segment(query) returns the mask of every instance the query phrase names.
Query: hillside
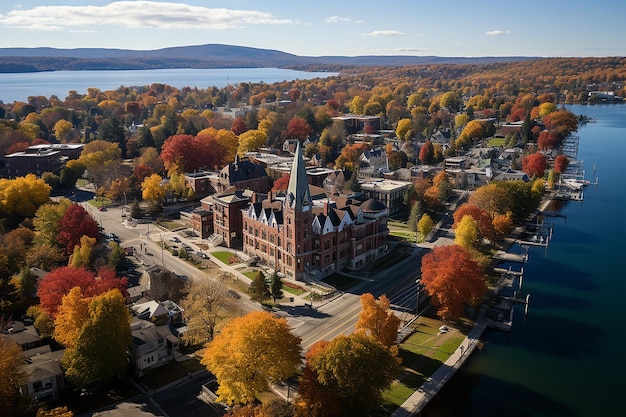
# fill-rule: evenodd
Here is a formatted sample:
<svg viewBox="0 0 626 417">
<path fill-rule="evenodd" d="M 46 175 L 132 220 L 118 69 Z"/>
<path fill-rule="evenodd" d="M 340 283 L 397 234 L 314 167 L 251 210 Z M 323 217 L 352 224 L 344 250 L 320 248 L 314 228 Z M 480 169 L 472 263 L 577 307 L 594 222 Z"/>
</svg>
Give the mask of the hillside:
<svg viewBox="0 0 626 417">
<path fill-rule="evenodd" d="M 47 48 L 0 48 L 0 72 L 24 72 L 66 70 L 158 69 L 171 68 L 217 68 L 250 67 L 303 68 L 332 69 L 356 66 L 397 66 L 427 64 L 469 64 L 518 61 L 532 59 L 537 57 L 479 57 L 473 58 L 457 57 L 415 56 L 398 55 L 388 56 L 323 56 L 315 57 L 299 56 L 275 50 L 216 44 L 164 48 L 155 50 L 136 50 L 93 48 L 65 49 Z"/>
</svg>

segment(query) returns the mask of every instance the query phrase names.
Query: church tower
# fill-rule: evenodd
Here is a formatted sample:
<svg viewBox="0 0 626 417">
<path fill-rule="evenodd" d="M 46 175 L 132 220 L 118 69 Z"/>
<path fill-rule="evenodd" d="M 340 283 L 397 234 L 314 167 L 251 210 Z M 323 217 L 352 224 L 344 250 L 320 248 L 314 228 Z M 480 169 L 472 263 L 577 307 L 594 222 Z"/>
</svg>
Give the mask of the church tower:
<svg viewBox="0 0 626 417">
<path fill-rule="evenodd" d="M 305 281 L 309 281 L 308 267 L 310 267 L 313 254 L 312 235 L 312 223 L 313 219 L 311 195 L 300 143 L 298 143 L 296 149 L 283 209 L 284 217 L 283 222 L 285 229 L 284 239 L 285 243 L 283 247 L 286 251 L 286 270 L 293 274 L 293 278 Z"/>
</svg>

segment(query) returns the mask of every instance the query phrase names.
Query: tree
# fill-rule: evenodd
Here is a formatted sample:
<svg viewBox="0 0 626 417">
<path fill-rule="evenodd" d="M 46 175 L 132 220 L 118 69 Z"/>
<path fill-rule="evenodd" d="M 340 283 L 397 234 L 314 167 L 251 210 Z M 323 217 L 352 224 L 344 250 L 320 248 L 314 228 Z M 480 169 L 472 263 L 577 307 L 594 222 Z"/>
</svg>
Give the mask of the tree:
<svg viewBox="0 0 626 417">
<path fill-rule="evenodd" d="M 23 383 L 24 375 L 21 369 L 25 361 L 20 346 L 3 334 L 0 334 L 0 351 L 3 355 L 0 355 L 0 379 L 2 382 L 0 385 L 0 409 L 2 409 L 3 415 L 9 417 L 18 415 L 16 407 L 21 396 L 20 387 Z"/>
<path fill-rule="evenodd" d="M 313 130 L 309 124 L 305 119 L 299 117 L 295 117 L 290 120 L 287 126 L 287 133 L 288 137 L 296 139 L 303 140 L 307 139 L 313 132 Z"/>
<path fill-rule="evenodd" d="M 283 285 L 281 277 L 275 272 L 271 275 L 270 288 L 270 293 L 274 303 L 276 303 L 276 300 L 283 298 L 284 294 L 282 288 Z"/>
<path fill-rule="evenodd" d="M 285 191 L 287 190 L 290 178 L 290 174 L 288 173 L 284 173 L 281 177 L 274 181 L 273 188 L 272 186 L 272 191 L 275 192 Z"/>
<path fill-rule="evenodd" d="M 68 265 L 74 267 L 89 267 L 91 263 L 92 259 L 93 249 L 96 243 L 96 239 L 85 235 L 80 238 L 80 243 L 74 247 L 74 251 L 70 256 Z"/>
<path fill-rule="evenodd" d="M 62 301 L 60 305 L 55 319 L 54 336 L 55 340 L 67 348 L 75 347 L 82 329 L 88 317 L 89 311 L 89 298 L 84 298 L 80 287 L 76 286 L 70 290 L 67 294 L 62 297 Z"/>
<path fill-rule="evenodd" d="M 167 192 L 167 187 L 162 183 L 163 179 L 159 174 L 153 174 L 146 178 L 145 178 L 141 185 L 142 191 L 142 198 L 145 200 L 149 200 L 156 204 L 160 204 L 163 200 Z"/>
<path fill-rule="evenodd" d="M 418 232 L 418 222 L 422 215 L 422 206 L 419 200 L 415 200 L 415 202 L 411 205 L 411 209 L 407 223 L 408 227 L 411 232 Z"/>
<path fill-rule="evenodd" d="M 419 159 L 423 164 L 427 164 L 432 162 L 433 161 L 434 153 L 434 147 L 431 141 L 429 140 L 428 140 L 421 146 L 419 154 Z"/>
<path fill-rule="evenodd" d="M 419 221 L 417 226 L 418 230 L 423 237 L 427 236 L 433 230 L 435 226 L 434 222 L 431 218 L 427 213 L 424 213 L 421 217 Z"/>
<path fill-rule="evenodd" d="M 453 228 L 457 227 L 465 215 L 468 215 L 472 217 L 477 224 L 481 236 L 492 241 L 494 238 L 494 230 L 491 217 L 487 211 L 475 205 L 467 203 L 463 203 L 453 214 L 454 221 Z"/>
<path fill-rule="evenodd" d="M 187 289 L 187 293 L 180 301 L 181 308 L 185 310 L 186 324 L 186 330 L 183 334 L 183 341 L 191 345 L 204 344 L 214 339 L 215 332 L 219 325 L 232 316 L 234 308 L 232 298 L 227 295 L 227 289 L 224 282 L 224 275 L 215 280 L 193 280 Z"/>
<path fill-rule="evenodd" d="M 94 297 L 89 303 L 88 313 L 82 326 L 74 343 L 67 347 L 62 359 L 66 377 L 78 387 L 84 387 L 87 383 L 101 379 L 105 380 L 115 376 L 123 375 L 128 365 L 127 353 L 132 339 L 130 327 L 130 315 L 125 305 L 125 299 L 119 290 L 114 289 Z M 56 317 L 55 325 L 60 325 L 60 318 Z"/>
<path fill-rule="evenodd" d="M 415 132 L 412 123 L 411 119 L 402 119 L 398 121 L 397 126 L 395 131 L 396 135 L 400 140 L 407 141 L 411 140 L 415 136 Z"/>
<path fill-rule="evenodd" d="M 73 287 L 80 287 L 83 295 L 87 297 L 98 295 L 113 289 L 117 289 L 124 294 L 126 293 L 128 282 L 127 278 L 117 278 L 114 271 L 105 267 L 98 269 L 98 276 L 84 268 L 69 267 L 60 267 L 50 272 L 41 280 L 37 294 L 39 296 L 42 309 L 53 317 L 56 317 L 57 311 L 62 301 L 62 297 L 67 294 Z"/>
<path fill-rule="evenodd" d="M 245 156 L 245 152 L 256 151 L 261 147 L 266 145 L 267 139 L 267 135 L 261 130 L 248 130 L 239 136 L 237 153 L 241 157 Z"/>
<path fill-rule="evenodd" d="M 475 249 L 478 242 L 478 226 L 476 221 L 469 215 L 465 215 L 461 220 L 457 226 L 455 232 L 455 236 L 454 243 L 458 245 L 467 250 Z"/>
<path fill-rule="evenodd" d="M 53 336 L 55 328 L 53 318 L 46 312 L 38 304 L 29 307 L 26 312 L 26 315 L 35 319 L 33 324 L 39 335 L 43 338 Z"/>
<path fill-rule="evenodd" d="M 66 142 L 73 128 L 72 123 L 66 120 L 62 119 L 55 123 L 54 128 L 54 133 L 57 139 L 61 142 Z"/>
<path fill-rule="evenodd" d="M 399 371 L 399 360 L 389 349 L 376 340 L 359 333 L 355 333 L 349 336 L 341 335 L 317 348 L 314 354 L 308 355 L 303 379 L 308 376 L 308 381 L 301 380 L 299 391 L 300 399 L 305 403 L 307 407 L 316 408 L 325 406 L 317 395 L 321 393 L 327 398 L 334 398 L 340 408 L 340 413 L 333 415 L 365 415 L 380 405 L 382 391 L 390 386 Z"/>
<path fill-rule="evenodd" d="M 265 279 L 265 275 L 259 270 L 250 284 L 249 288 L 249 292 L 252 300 L 262 302 L 270 298 L 271 294 L 268 284 Z"/>
<path fill-rule="evenodd" d="M 43 204 L 48 202 L 51 188 L 44 180 L 38 178 L 33 174 L 27 174 L 26 176 L 13 179 L 0 179 L 0 215 L 11 218 L 18 221 L 27 217 L 33 217 L 37 209 Z"/>
<path fill-rule="evenodd" d="M 569 159 L 564 155 L 559 155 L 555 158 L 554 165 L 554 172 L 558 174 L 561 174 L 565 172 L 569 164 Z"/>
<path fill-rule="evenodd" d="M 390 347 L 395 345 L 400 324 L 400 320 L 390 309 L 390 301 L 385 295 L 381 295 L 377 301 L 371 293 L 364 293 L 360 298 L 362 309 L 355 327 L 356 331 L 361 331 L 368 336 L 385 346 Z"/>
<path fill-rule="evenodd" d="M 74 252 L 74 248 L 80 244 L 80 239 L 85 236 L 96 239 L 98 236 L 98 226 L 96 222 L 82 206 L 76 203 L 72 203 L 66 210 L 59 222 L 57 241 L 65 255 L 68 256 Z"/>
<path fill-rule="evenodd" d="M 522 162 L 522 170 L 527 173 L 531 177 L 535 177 L 542 178 L 547 167 L 547 162 L 545 156 L 539 153 L 535 153 L 523 157 Z"/>
<path fill-rule="evenodd" d="M 300 353 L 300 338 L 292 334 L 285 318 L 277 318 L 268 312 L 256 311 L 245 316 L 236 318 L 226 325 L 213 341 L 208 344 L 201 362 L 216 376 L 219 386 L 217 393 L 219 400 L 229 404 L 245 404 L 254 401 L 256 394 L 268 389 L 269 382 L 283 380 L 295 374 L 301 362 Z"/>
<path fill-rule="evenodd" d="M 36 417 L 72 417 L 74 416 L 73 412 L 68 409 L 66 405 L 62 407 L 57 407 L 47 410 L 44 408 L 39 408 L 37 411 Z"/>
<path fill-rule="evenodd" d="M 493 228 L 494 230 L 495 238 L 500 239 L 504 239 L 513 229 L 513 224 L 510 213 L 508 214 L 496 214 L 492 221 Z"/>
<path fill-rule="evenodd" d="M 457 245 L 436 247 L 423 257 L 421 269 L 422 276 L 421 281 L 426 291 L 432 298 L 433 305 L 438 306 L 438 315 L 445 320 L 457 320 L 463 313 L 465 305 L 478 305 L 487 289 L 480 266 L 474 261 L 466 250 Z"/>
</svg>

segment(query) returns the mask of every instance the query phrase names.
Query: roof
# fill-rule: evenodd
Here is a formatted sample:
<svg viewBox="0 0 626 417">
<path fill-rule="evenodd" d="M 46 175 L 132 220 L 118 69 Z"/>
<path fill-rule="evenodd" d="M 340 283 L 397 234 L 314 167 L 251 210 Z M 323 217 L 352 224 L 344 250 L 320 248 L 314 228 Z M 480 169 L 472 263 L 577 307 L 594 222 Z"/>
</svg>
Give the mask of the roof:
<svg viewBox="0 0 626 417">
<path fill-rule="evenodd" d="M 301 210 L 305 207 L 310 207 L 311 203 L 311 193 L 309 187 L 308 179 L 302 154 L 302 150 L 300 142 L 298 142 L 290 175 L 290 179 L 287 190 L 287 202 L 290 207 Z"/>
<path fill-rule="evenodd" d="M 152 300 L 144 303 L 135 304 L 130 307 L 133 311 L 138 317 L 147 318 L 152 318 L 157 317 L 168 314 L 168 309 L 156 301 Z"/>
<path fill-rule="evenodd" d="M 383 211 L 387 209 L 385 205 L 381 202 L 373 198 L 370 198 L 361 204 L 360 207 L 363 212 L 370 213 L 374 213 Z"/>
</svg>

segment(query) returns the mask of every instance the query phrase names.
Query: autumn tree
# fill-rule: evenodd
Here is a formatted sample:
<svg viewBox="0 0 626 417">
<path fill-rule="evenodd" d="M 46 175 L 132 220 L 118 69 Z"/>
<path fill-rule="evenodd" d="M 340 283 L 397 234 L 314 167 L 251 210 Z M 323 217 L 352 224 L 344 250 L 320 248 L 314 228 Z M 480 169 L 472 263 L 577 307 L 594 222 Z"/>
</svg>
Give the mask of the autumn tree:
<svg viewBox="0 0 626 417">
<path fill-rule="evenodd" d="M 295 117 L 290 120 L 287 126 L 287 137 L 302 140 L 304 140 L 308 138 L 313 132 L 313 130 L 310 125 L 305 119 L 299 117 Z"/>
<path fill-rule="evenodd" d="M 262 147 L 266 145 L 267 139 L 267 135 L 261 130 L 250 130 L 241 134 L 239 137 L 237 154 L 241 157 L 245 156 L 245 152 L 255 151 Z"/>
<path fill-rule="evenodd" d="M 321 394 L 337 401 L 340 413 L 333 415 L 365 415 L 380 405 L 382 391 L 388 388 L 399 372 L 399 360 L 388 348 L 376 340 L 361 333 L 355 333 L 348 336 L 341 335 L 326 343 L 312 355 L 308 355 L 305 369 L 299 388 L 299 397 L 309 408 L 326 407 L 317 395 Z"/>
<path fill-rule="evenodd" d="M 273 192 L 279 192 L 283 191 L 283 192 L 287 190 L 290 178 L 290 174 L 288 173 L 284 173 L 284 174 L 275 181 L 274 181 L 272 189 Z"/>
<path fill-rule="evenodd" d="M 458 207 L 453 214 L 454 221 L 453 228 L 457 227 L 465 215 L 468 215 L 472 217 L 476 223 L 481 236 L 492 241 L 494 238 L 494 230 L 491 217 L 487 211 L 475 205 L 467 203 L 465 203 Z"/>
<path fill-rule="evenodd" d="M 22 354 L 22 351 L 19 345 L 5 335 L 0 333 L 0 352 L 3 352 L 0 356 L 0 379 L 2 382 L 0 385 L 0 409 L 2 409 L 2 413 L 8 417 L 19 415 L 17 410 L 21 394 L 20 388 L 24 381 L 25 376 L 22 370 L 25 360 Z"/>
<path fill-rule="evenodd" d="M 0 179 L 0 215 L 15 221 L 20 221 L 24 218 L 34 216 L 37 209 L 43 204 L 48 202 L 51 188 L 44 180 L 38 178 L 33 174 L 27 174 L 26 176 L 13 179 L 8 179 L 4 178 Z"/>
<path fill-rule="evenodd" d="M 435 226 L 434 222 L 430 216 L 426 213 L 424 213 L 421 217 L 417 225 L 417 228 L 420 234 L 425 237 L 429 234 L 431 233 Z"/>
<path fill-rule="evenodd" d="M 397 126 L 395 131 L 396 135 L 400 140 L 407 141 L 411 140 L 415 135 L 415 133 L 411 119 L 406 118 L 398 120 Z"/>
<path fill-rule="evenodd" d="M 98 226 L 96 222 L 84 208 L 79 204 L 73 202 L 65 211 L 64 215 L 59 221 L 57 240 L 62 250 L 67 257 L 74 252 L 74 248 L 80 244 L 80 240 L 84 235 L 94 239 L 98 237 Z"/>
<path fill-rule="evenodd" d="M 461 220 L 457 226 L 455 230 L 455 234 L 454 243 L 469 251 L 476 248 L 478 244 L 478 227 L 477 223 L 471 215 L 465 215 Z"/>
<path fill-rule="evenodd" d="M 223 275 L 214 280 L 193 280 L 187 288 L 187 294 L 181 299 L 180 304 L 185 311 L 186 323 L 186 330 L 183 334 L 182 338 L 184 342 L 192 345 L 204 344 L 213 340 L 216 330 L 220 324 L 233 315 L 234 308 L 232 298 L 228 296 L 226 285 L 224 281 L 225 275 Z"/>
<path fill-rule="evenodd" d="M 148 200 L 154 203 L 159 204 L 163 201 L 167 192 L 167 186 L 163 184 L 163 178 L 157 174 L 153 174 L 146 178 L 145 178 L 141 185 L 142 191 L 142 197 L 144 200 Z"/>
<path fill-rule="evenodd" d="M 93 250 L 96 243 L 96 239 L 88 236 L 84 235 L 80 239 L 80 243 L 74 247 L 74 251 L 70 256 L 68 265 L 74 267 L 78 268 L 83 267 L 89 267 L 91 263 L 93 254 Z"/>
<path fill-rule="evenodd" d="M 57 313 L 55 321 L 54 334 L 54 339 L 64 346 L 70 348 L 75 347 L 84 324 L 87 319 L 89 312 L 89 299 L 84 297 L 80 286 L 75 286 L 67 294 L 62 296 L 62 300 Z"/>
<path fill-rule="evenodd" d="M 88 311 L 81 326 L 75 333 L 77 337 L 66 349 L 62 359 L 66 377 L 78 387 L 84 387 L 87 383 L 101 379 L 105 380 L 117 376 L 123 375 L 128 365 L 128 351 L 132 339 L 130 327 L 130 314 L 125 305 L 125 299 L 119 290 L 115 289 L 93 297 L 89 302 Z M 62 318 L 57 316 L 55 326 L 59 325 Z M 66 308 L 62 303 L 61 312 Z"/>
<path fill-rule="evenodd" d="M 564 155 L 559 155 L 555 158 L 554 165 L 554 172 L 558 174 L 561 174 L 565 172 L 569 164 L 569 159 Z"/>
<path fill-rule="evenodd" d="M 247 404 L 255 400 L 257 394 L 268 389 L 270 382 L 283 380 L 295 374 L 301 362 L 300 355 L 300 338 L 292 334 L 286 319 L 278 318 L 267 312 L 255 311 L 244 316 L 233 319 L 207 346 L 201 363 L 216 376 L 219 386 L 217 393 L 219 400 L 229 404 Z"/>
<path fill-rule="evenodd" d="M 386 347 L 390 347 L 396 344 L 398 331 L 400 324 L 400 319 L 390 310 L 390 301 L 385 295 L 381 295 L 377 301 L 371 293 L 364 293 L 360 298 L 362 310 L 355 328 L 357 332 L 361 331 L 366 335 L 372 338 Z"/>
<path fill-rule="evenodd" d="M 432 143 L 429 139 L 421 146 L 419 154 L 419 160 L 424 164 L 428 164 L 432 162 L 433 161 L 434 153 L 434 148 Z"/>
<path fill-rule="evenodd" d="M 457 245 L 449 245 L 435 248 L 423 257 L 421 269 L 422 276 L 421 281 L 426 291 L 431 297 L 434 306 L 438 307 L 438 315 L 445 320 L 456 320 L 461 317 L 466 305 L 478 305 L 487 289 L 480 266 L 474 261 L 466 250 Z"/>
<path fill-rule="evenodd" d="M 510 214 L 496 214 L 493 218 L 492 223 L 494 231 L 495 237 L 497 239 L 504 239 L 513 229 L 513 222 Z"/>
<path fill-rule="evenodd" d="M 74 417 L 74 413 L 70 410 L 69 410 L 67 406 L 57 407 L 48 410 L 45 408 L 39 408 L 35 417 Z"/>
<path fill-rule="evenodd" d="M 249 288 L 249 292 L 252 300 L 261 302 L 262 303 L 270 298 L 271 294 L 268 284 L 265 279 L 265 275 L 259 270 L 250 284 Z"/>
<path fill-rule="evenodd" d="M 542 178 L 547 167 L 547 162 L 545 156 L 539 153 L 534 153 L 523 157 L 522 162 L 522 170 L 527 173 L 531 177 L 535 177 Z"/>
<path fill-rule="evenodd" d="M 51 271 L 41 280 L 37 294 L 39 296 L 42 309 L 55 318 L 63 296 L 67 294 L 73 287 L 80 287 L 83 295 L 89 297 L 101 294 L 112 289 L 117 289 L 125 294 L 127 289 L 128 283 L 127 278 L 117 278 L 114 271 L 105 267 L 98 269 L 98 276 L 84 268 L 60 267 Z"/>
</svg>

